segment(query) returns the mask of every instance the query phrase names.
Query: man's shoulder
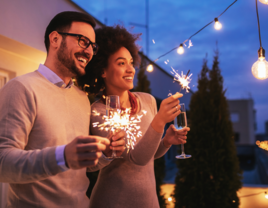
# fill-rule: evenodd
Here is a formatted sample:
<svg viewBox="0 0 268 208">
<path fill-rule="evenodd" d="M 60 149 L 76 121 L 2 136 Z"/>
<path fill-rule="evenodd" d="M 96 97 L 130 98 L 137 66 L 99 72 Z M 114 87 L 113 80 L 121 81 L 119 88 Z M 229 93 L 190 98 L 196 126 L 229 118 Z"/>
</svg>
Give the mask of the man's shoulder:
<svg viewBox="0 0 268 208">
<path fill-rule="evenodd" d="M 16 89 L 16 91 L 22 89 L 28 88 L 28 86 L 32 86 L 34 82 L 39 82 L 35 79 L 39 76 L 36 71 L 35 72 L 31 72 L 14 78 L 8 81 L 1 89 L 2 90 L 12 90 Z"/>
<path fill-rule="evenodd" d="M 27 74 L 21 75 L 10 80 L 8 83 L 14 84 L 15 83 L 22 83 L 20 84 L 24 85 L 32 84 L 32 82 L 39 82 L 42 78 L 40 74 L 36 71 L 28 73 Z M 36 80 L 40 79 L 39 80 L 39 81 Z"/>
</svg>

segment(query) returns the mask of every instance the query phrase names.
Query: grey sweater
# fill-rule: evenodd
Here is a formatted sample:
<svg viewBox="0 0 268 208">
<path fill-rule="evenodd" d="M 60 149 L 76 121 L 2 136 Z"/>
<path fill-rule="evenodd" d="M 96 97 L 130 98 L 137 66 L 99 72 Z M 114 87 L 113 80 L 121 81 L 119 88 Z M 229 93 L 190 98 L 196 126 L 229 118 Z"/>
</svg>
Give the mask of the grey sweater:
<svg viewBox="0 0 268 208">
<path fill-rule="evenodd" d="M 0 181 L 10 183 L 10 187 L 8 193 L 8 207 L 25 208 L 29 208 L 33 207 L 38 208 L 44 207 L 48 208 L 71 208 L 75 207 L 84 208 L 88 208 L 89 204 L 89 200 L 86 195 L 86 192 L 89 182 L 86 176 L 86 169 L 61 171 L 55 159 L 55 150 L 56 146 L 66 144 L 79 135 L 88 135 L 89 131 L 90 113 L 90 104 L 86 95 L 76 87 L 66 88 L 60 88 L 50 82 L 42 76 L 39 72 L 36 71 L 31 73 L 15 78 L 7 83 L 0 91 Z"/>
<path fill-rule="evenodd" d="M 90 200 L 90 208 L 158 208 L 159 205 L 156 193 L 156 189 L 154 171 L 154 159 L 158 158 L 164 155 L 168 149 L 163 144 L 161 140 L 162 134 L 155 131 L 150 124 L 157 112 L 156 102 L 153 96 L 145 93 L 137 93 L 133 93 L 140 101 L 141 110 L 147 111 L 146 115 L 142 117 L 140 125 L 143 136 L 137 139 L 137 142 L 133 150 L 132 149 L 128 152 L 124 151 L 122 159 L 115 159 L 107 166 L 101 169 L 97 182 L 93 190 Z M 92 110 L 95 110 L 105 116 L 105 105 L 98 101 L 91 105 Z M 104 131 L 100 131 L 97 127 L 93 128 L 91 125 L 91 133 L 96 135 L 107 136 L 108 132 Z M 103 123 L 102 116 L 95 116 L 91 115 L 91 124 L 97 121 Z M 94 168 L 89 169 L 92 171 L 102 168 L 97 166 Z"/>
</svg>

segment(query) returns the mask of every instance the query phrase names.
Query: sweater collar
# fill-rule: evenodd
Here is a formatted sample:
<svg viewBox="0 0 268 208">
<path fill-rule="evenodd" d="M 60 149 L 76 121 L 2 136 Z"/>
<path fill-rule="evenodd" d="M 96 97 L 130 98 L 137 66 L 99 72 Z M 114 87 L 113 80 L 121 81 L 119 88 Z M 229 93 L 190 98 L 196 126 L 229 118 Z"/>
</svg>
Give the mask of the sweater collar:
<svg viewBox="0 0 268 208">
<path fill-rule="evenodd" d="M 68 84 L 67 86 L 62 79 L 55 73 L 50 69 L 44 65 L 42 64 L 40 64 L 38 69 L 37 71 L 41 74 L 49 81 L 55 85 L 62 88 L 68 88 L 72 87 L 74 83 L 73 84 L 72 78 Z"/>
</svg>

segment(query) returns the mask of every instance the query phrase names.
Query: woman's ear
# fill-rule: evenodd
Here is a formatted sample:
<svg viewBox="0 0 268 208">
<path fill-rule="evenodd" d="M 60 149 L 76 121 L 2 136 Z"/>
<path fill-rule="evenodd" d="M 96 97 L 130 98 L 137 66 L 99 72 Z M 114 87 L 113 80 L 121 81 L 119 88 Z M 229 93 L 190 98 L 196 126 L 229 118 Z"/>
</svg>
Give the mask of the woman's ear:
<svg viewBox="0 0 268 208">
<path fill-rule="evenodd" d="M 106 70 L 104 68 L 101 75 L 102 78 L 106 78 Z"/>
</svg>

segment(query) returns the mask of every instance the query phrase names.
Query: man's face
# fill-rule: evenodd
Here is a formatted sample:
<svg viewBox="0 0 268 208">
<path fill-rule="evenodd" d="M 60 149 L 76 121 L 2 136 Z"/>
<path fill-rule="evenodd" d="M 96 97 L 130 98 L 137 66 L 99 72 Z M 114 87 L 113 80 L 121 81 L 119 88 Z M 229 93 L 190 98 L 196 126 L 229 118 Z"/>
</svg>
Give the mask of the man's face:
<svg viewBox="0 0 268 208">
<path fill-rule="evenodd" d="M 57 55 L 59 62 L 69 70 L 69 72 L 73 74 L 73 76 L 80 76 L 85 74 L 85 68 L 88 63 L 92 58 L 93 54 L 93 50 L 91 45 L 86 49 L 81 48 L 78 43 L 78 37 L 68 36 L 63 36 L 63 38 L 60 47 L 57 52 Z M 84 36 L 88 38 L 93 42 L 95 42 L 95 34 L 94 30 L 91 25 L 88 24 L 83 22 L 73 22 L 69 31 L 67 32 L 70 33 L 79 34 Z"/>
</svg>

